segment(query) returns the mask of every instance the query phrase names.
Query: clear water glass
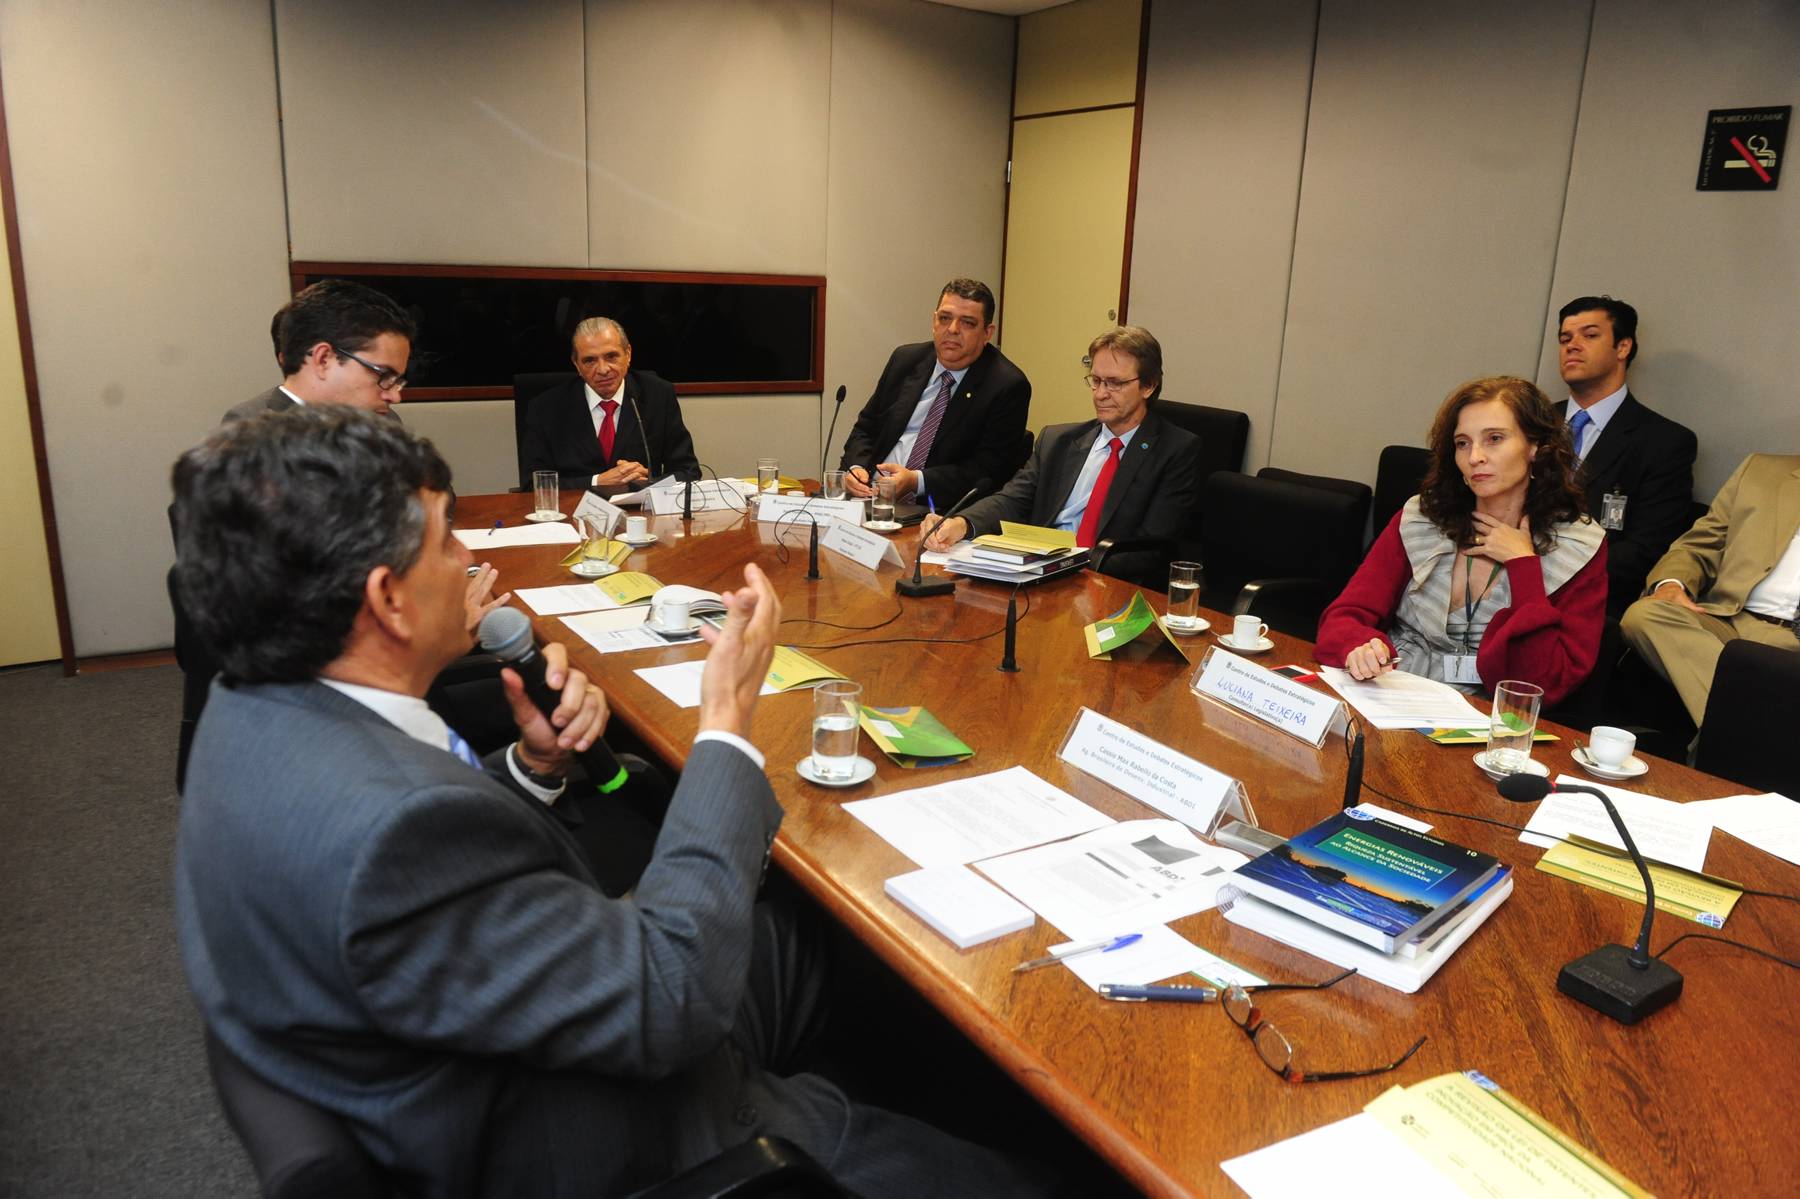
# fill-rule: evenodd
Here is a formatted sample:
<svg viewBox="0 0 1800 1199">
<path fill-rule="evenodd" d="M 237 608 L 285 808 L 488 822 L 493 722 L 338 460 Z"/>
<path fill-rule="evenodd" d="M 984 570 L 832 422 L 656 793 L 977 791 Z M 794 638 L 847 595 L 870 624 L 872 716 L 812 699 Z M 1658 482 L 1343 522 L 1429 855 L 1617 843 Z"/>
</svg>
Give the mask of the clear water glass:
<svg viewBox="0 0 1800 1199">
<path fill-rule="evenodd" d="M 1492 706 L 1486 759 L 1491 769 L 1503 773 L 1513 773 L 1523 769 L 1530 756 L 1543 696 L 1543 689 L 1531 683 L 1505 679 L 1497 685 Z"/>
<path fill-rule="evenodd" d="M 770 456 L 757 459 L 757 483 L 759 493 L 771 493 L 779 489 L 779 460 Z"/>
<path fill-rule="evenodd" d="M 875 523 L 892 523 L 895 518 L 897 484 L 892 478 L 878 478 L 875 484 L 875 493 L 871 501 L 871 521 Z"/>
<path fill-rule="evenodd" d="M 550 470 L 533 472 L 534 504 L 534 513 L 543 519 L 560 513 L 560 501 L 559 478 L 557 471 Z"/>
<path fill-rule="evenodd" d="M 1168 600 L 1165 623 L 1170 630 L 1181 633 L 1192 633 L 1200 630 L 1199 599 L 1203 581 L 1203 568 L 1199 562 L 1175 561 L 1169 565 Z"/>
<path fill-rule="evenodd" d="M 813 690 L 812 749 L 811 759 L 814 772 L 820 778 L 835 781 L 848 780 L 853 776 L 858 757 L 859 722 L 862 688 L 860 684 L 845 680 L 826 680 Z"/>
<path fill-rule="evenodd" d="M 823 473 L 822 486 L 823 499 L 832 500 L 841 500 L 847 497 L 846 481 L 846 472 L 839 470 L 828 470 Z"/>
</svg>

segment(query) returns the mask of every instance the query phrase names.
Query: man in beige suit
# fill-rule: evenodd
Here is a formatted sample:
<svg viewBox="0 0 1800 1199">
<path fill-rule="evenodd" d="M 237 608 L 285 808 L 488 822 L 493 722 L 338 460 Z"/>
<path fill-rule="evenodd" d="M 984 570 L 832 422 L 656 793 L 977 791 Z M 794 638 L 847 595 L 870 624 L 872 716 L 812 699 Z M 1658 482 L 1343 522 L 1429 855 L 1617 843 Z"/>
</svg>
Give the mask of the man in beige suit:
<svg viewBox="0 0 1800 1199">
<path fill-rule="evenodd" d="M 1739 637 L 1797 650 L 1796 610 L 1800 603 L 1800 456 L 1753 454 L 1738 467 L 1702 518 L 1674 543 L 1646 577 L 1651 592 L 1628 608 L 1621 623 L 1625 639 L 1674 685 L 1696 726 L 1702 720 L 1717 661 L 1726 643 Z"/>
</svg>

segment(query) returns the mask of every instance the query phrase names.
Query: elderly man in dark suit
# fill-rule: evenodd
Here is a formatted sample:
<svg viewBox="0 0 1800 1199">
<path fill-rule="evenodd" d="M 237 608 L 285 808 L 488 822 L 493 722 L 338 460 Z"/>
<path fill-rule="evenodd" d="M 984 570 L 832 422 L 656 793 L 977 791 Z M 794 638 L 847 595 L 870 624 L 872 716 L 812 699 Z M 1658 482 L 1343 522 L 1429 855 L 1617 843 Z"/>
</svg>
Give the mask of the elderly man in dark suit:
<svg viewBox="0 0 1800 1199">
<path fill-rule="evenodd" d="M 607 899 L 574 840 L 553 813 L 571 759 L 601 736 L 606 703 L 556 645 L 545 647 L 546 681 L 561 698 L 546 717 L 509 669 L 503 682 L 519 739 L 480 762 L 421 698 L 435 673 L 470 646 L 461 603 L 469 553 L 454 535 L 450 470 L 427 442 L 363 413 L 309 408 L 228 424 L 175 466 L 179 589 L 224 665 L 194 747 L 178 830 L 175 890 L 179 941 L 188 978 L 208 1025 L 227 1049 L 266 1082 L 338 1116 L 379 1165 L 421 1195 L 612 1195 L 632 1192 L 762 1132 L 790 1137 L 861 1194 L 1015 1193 L 1020 1179 L 1007 1161 L 906 1118 L 851 1103 L 823 1078 L 772 1073 L 810 1022 L 819 987 L 787 926 L 754 900 L 781 814 L 747 733 L 779 623 L 779 603 L 762 572 L 749 565 L 706 661 L 696 738 L 649 864 L 630 899 Z"/>
<path fill-rule="evenodd" d="M 1560 371 L 1570 393 L 1565 410 L 1582 475 L 1590 515 L 1608 529 L 1608 613 L 1615 621 L 1644 590 L 1646 572 L 1691 523 L 1692 474 L 1698 440 L 1690 430 L 1643 405 L 1629 390 L 1625 373 L 1638 352 L 1637 313 L 1633 306 L 1609 296 L 1584 296 L 1568 302 L 1559 312 Z"/>
<path fill-rule="evenodd" d="M 935 550 L 946 549 L 964 537 L 997 532 L 1003 519 L 1074 531 L 1077 545 L 1090 548 L 1103 539 L 1176 538 L 1184 532 L 1199 498 L 1198 437 L 1159 418 L 1149 404 L 1162 385 L 1162 353 L 1156 338 L 1141 327 L 1120 326 L 1098 336 L 1088 348 L 1089 382 L 1097 418 L 1083 423 L 1048 426 L 1037 440 L 1032 457 L 1000 492 L 975 503 L 960 516 L 925 523 L 926 546 Z M 1147 582 L 1157 561 L 1146 553 L 1127 553 L 1107 558 L 1107 572 Z"/>
<path fill-rule="evenodd" d="M 278 362 L 285 375 L 283 383 L 229 409 L 223 418 L 228 421 L 252 417 L 266 411 L 281 411 L 300 405 L 343 404 L 384 415 L 393 415 L 391 405 L 401 402 L 416 325 L 409 313 L 385 294 L 353 281 L 328 278 L 303 289 L 274 316 L 271 332 Z"/>
<path fill-rule="evenodd" d="M 900 499 L 930 497 L 946 508 L 980 484 L 990 491 L 1020 467 L 1031 389 L 1025 375 L 990 343 L 994 332 L 995 298 L 985 283 L 960 277 L 945 284 L 933 315 L 933 341 L 899 346 L 892 355 L 846 440 L 841 463 L 849 493 L 860 498 L 873 494 L 872 475 L 893 479 Z"/>
<path fill-rule="evenodd" d="M 654 374 L 631 370 L 631 345 L 623 327 L 608 317 L 584 319 L 573 332 L 571 357 L 580 378 L 553 387 L 533 400 L 525 418 L 523 458 L 529 471 L 557 470 L 562 488 L 577 489 L 593 486 L 622 489 L 672 475 L 679 479 L 697 479 L 700 473 L 692 439 L 684 423 L 673 385 Z"/>
</svg>

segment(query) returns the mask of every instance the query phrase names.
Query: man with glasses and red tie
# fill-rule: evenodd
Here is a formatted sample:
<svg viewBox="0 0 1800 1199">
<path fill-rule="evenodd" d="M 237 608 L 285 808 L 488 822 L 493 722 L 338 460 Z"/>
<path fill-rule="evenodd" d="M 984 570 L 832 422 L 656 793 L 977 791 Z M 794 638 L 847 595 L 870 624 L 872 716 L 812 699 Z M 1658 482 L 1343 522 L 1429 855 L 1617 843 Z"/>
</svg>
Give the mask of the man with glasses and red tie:
<svg viewBox="0 0 1800 1199">
<path fill-rule="evenodd" d="M 621 325 L 608 317 L 591 317 L 580 322 L 573 333 L 571 358 L 580 377 L 546 391 L 532 402 L 525 419 L 524 458 L 530 471 L 556 470 L 565 489 L 600 487 L 624 489 L 667 477 L 695 480 L 701 475 L 692 440 L 684 424 L 673 384 L 652 373 L 631 370 L 631 344 Z"/>
<path fill-rule="evenodd" d="M 1031 386 L 1025 375 L 990 343 L 994 333 L 995 296 L 985 283 L 960 277 L 945 284 L 932 317 L 932 341 L 901 346 L 894 351 L 847 438 L 841 463 L 849 495 L 863 499 L 873 494 L 875 477 L 895 480 L 897 498 L 924 504 L 928 496 L 941 508 L 953 505 L 974 487 L 987 492 L 1018 469 L 1022 458 Z"/>
<path fill-rule="evenodd" d="M 1195 435 L 1162 420 L 1149 405 L 1162 386 L 1162 353 L 1156 338 L 1143 328 L 1122 325 L 1095 337 L 1088 350 L 1089 384 L 1095 411 L 1095 420 L 1047 427 L 1037 441 L 1032 457 L 1001 491 L 970 506 L 961 516 L 923 522 L 927 549 L 944 550 L 965 537 L 998 532 L 1003 519 L 1073 531 L 1077 545 L 1091 549 L 1099 540 L 1132 538 L 1175 539 L 1185 531 L 1197 504 L 1199 489 L 1199 440 Z M 1106 572 L 1130 579 L 1147 579 L 1162 566 L 1151 553 L 1133 552 L 1107 557 Z"/>
<path fill-rule="evenodd" d="M 367 286 L 347 280 L 325 279 L 302 290 L 274 317 L 272 332 L 278 362 L 285 374 L 283 383 L 229 409 L 225 421 L 249 418 L 266 411 L 281 411 L 300 405 L 346 405 L 398 419 L 390 407 L 401 402 L 416 325 L 410 314 L 391 298 Z"/>
</svg>

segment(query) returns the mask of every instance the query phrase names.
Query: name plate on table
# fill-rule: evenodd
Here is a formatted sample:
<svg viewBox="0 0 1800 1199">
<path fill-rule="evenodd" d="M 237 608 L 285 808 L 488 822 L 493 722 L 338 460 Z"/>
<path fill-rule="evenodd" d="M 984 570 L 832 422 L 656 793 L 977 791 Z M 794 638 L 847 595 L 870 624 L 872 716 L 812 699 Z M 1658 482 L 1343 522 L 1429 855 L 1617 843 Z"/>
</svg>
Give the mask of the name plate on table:
<svg viewBox="0 0 1800 1199">
<path fill-rule="evenodd" d="M 1310 689 L 1232 653 L 1214 648 L 1208 650 L 1190 685 L 1196 694 L 1242 711 L 1317 747 L 1333 732 L 1342 732 L 1348 726 L 1342 700 Z"/>
<path fill-rule="evenodd" d="M 807 524 L 804 514 L 809 515 L 820 522 L 846 522 L 860 525 L 864 518 L 864 505 L 862 500 L 829 500 L 813 497 L 770 494 L 761 495 L 757 508 L 757 519 L 764 522 L 780 520 L 789 520 L 802 524 Z"/>
<path fill-rule="evenodd" d="M 820 536 L 820 545 L 850 559 L 866 569 L 875 570 L 885 561 L 904 568 L 904 563 L 895 544 L 891 539 L 864 529 L 858 524 L 829 521 Z"/>
<path fill-rule="evenodd" d="M 692 511 L 696 512 L 725 510 L 744 512 L 748 507 L 743 491 L 727 482 L 715 480 L 696 481 L 692 485 Z M 656 515 L 679 515 L 683 512 L 686 483 L 666 489 L 652 489 L 648 494 L 652 512 Z"/>
<path fill-rule="evenodd" d="M 575 518 L 583 520 L 592 527 L 597 537 L 610 539 L 624 521 L 624 514 L 622 510 L 594 492 L 590 491 L 585 493 L 573 513 Z"/>
<path fill-rule="evenodd" d="M 1083 708 L 1058 754 L 1062 760 L 1210 837 L 1223 818 L 1230 816 L 1255 826 L 1257 821 L 1242 783 L 1090 709 Z"/>
</svg>

